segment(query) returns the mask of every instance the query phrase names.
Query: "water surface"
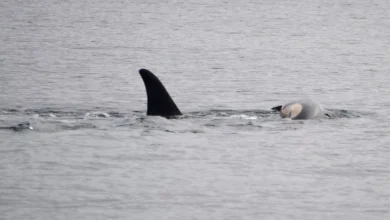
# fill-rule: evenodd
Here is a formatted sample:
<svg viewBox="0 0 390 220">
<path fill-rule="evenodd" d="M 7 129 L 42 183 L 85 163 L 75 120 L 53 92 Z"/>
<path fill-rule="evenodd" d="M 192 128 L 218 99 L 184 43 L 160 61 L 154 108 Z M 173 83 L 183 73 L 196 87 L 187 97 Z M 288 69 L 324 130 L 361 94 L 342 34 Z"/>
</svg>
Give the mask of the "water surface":
<svg viewBox="0 0 390 220">
<path fill-rule="evenodd" d="M 20 1 L 2 0 L 0 4 L 0 127 L 7 128 L 29 122 L 27 127 L 18 131 L 0 128 L 0 219 L 269 219 L 385 219 L 390 217 L 389 118 L 390 50 L 389 1 L 267 1 L 122 1 Z M 182 118 L 169 120 L 161 117 L 146 117 L 146 92 L 138 71 L 141 67 L 150 69 L 161 79 L 180 109 L 185 114 Z M 337 118 L 302 121 L 283 119 L 269 110 L 274 106 L 307 97 L 320 101 L 325 107 L 340 114 Z"/>
</svg>

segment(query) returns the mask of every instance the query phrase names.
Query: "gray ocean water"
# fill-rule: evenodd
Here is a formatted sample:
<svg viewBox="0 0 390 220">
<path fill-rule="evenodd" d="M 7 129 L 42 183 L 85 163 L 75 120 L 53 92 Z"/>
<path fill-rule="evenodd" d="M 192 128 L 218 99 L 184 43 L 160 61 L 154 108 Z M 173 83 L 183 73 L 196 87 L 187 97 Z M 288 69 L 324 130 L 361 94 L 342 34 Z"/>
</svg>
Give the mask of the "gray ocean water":
<svg viewBox="0 0 390 220">
<path fill-rule="evenodd" d="M 0 128 L 0 187 L 0 219 L 178 219 L 390 219 L 390 139 L 389 135 L 390 91 L 390 2 L 386 0 L 298 1 L 277 0 L 243 1 L 109 1 L 1 0 L 0 6 Z M 177 120 L 146 116 L 146 91 L 138 72 L 139 68 L 148 68 L 159 77 L 185 116 Z M 337 118 L 296 121 L 281 118 L 269 109 L 292 100 L 308 97 L 314 99 L 338 114 Z M 15 126 L 21 123 L 30 124 L 15 131 Z"/>
</svg>

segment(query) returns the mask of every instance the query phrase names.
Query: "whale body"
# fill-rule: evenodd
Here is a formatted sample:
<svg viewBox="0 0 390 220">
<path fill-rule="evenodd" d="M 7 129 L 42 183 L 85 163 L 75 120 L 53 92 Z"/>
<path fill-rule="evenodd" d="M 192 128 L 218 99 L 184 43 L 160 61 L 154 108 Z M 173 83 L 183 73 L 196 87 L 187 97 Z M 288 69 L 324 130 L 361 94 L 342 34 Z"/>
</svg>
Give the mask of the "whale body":
<svg viewBox="0 0 390 220">
<path fill-rule="evenodd" d="M 147 95 L 147 115 L 152 116 L 160 116 L 168 118 L 183 115 L 179 109 L 159 79 L 150 71 L 146 69 L 140 69 L 139 73 L 144 82 Z M 286 104 L 273 107 L 271 110 L 278 111 L 282 118 L 290 118 L 295 120 L 299 120 L 310 119 L 326 115 L 330 117 L 330 113 L 324 109 L 323 109 L 321 104 L 310 99 L 306 99 L 302 100 L 294 101 Z"/>
<path fill-rule="evenodd" d="M 283 105 L 273 107 L 272 110 L 277 111 L 278 111 L 281 117 L 284 118 L 290 118 L 294 120 L 301 120 L 317 118 L 325 115 L 326 116 L 330 117 L 330 112 L 324 109 L 321 104 L 313 100 L 309 99 L 302 99 L 304 100 L 299 100 L 290 102 Z"/>
</svg>

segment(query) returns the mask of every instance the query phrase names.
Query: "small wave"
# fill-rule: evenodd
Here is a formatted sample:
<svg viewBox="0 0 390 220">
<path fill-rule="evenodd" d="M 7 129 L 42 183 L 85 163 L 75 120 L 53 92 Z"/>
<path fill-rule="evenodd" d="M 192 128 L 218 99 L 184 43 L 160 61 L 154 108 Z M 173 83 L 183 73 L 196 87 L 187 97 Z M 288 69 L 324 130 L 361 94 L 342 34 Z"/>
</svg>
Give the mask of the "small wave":
<svg viewBox="0 0 390 220">
<path fill-rule="evenodd" d="M 80 119 L 86 117 L 108 118 L 109 117 L 121 118 L 126 116 L 126 114 L 118 112 L 112 111 L 96 111 L 96 109 L 101 109 L 97 107 L 98 108 L 92 109 L 78 109 L 69 111 L 62 109 L 51 108 L 31 109 L 25 109 L 21 108 L 19 109 L 14 109 L 6 108 L 0 109 L 0 113 L 8 115 L 21 115 L 32 116 L 37 115 L 41 117 L 48 118 L 67 117 Z"/>
<path fill-rule="evenodd" d="M 257 116 L 251 116 L 242 114 L 240 115 L 232 115 L 228 118 L 237 119 L 252 120 L 256 120 L 257 118 Z"/>
<path fill-rule="evenodd" d="M 357 118 L 361 117 L 361 113 L 353 111 L 346 110 L 340 109 L 326 109 L 332 113 L 332 117 L 330 117 L 331 119 L 338 118 Z"/>
<path fill-rule="evenodd" d="M 61 125 L 61 130 L 73 130 L 86 129 L 90 129 L 97 128 L 97 126 L 96 125 L 83 123 L 83 124 L 68 125 L 66 124 Z"/>
<path fill-rule="evenodd" d="M 85 115 L 85 117 L 89 117 L 100 118 L 109 118 L 110 116 L 110 114 L 109 113 L 101 112 L 87 112 Z"/>
<path fill-rule="evenodd" d="M 32 130 L 34 129 L 30 124 L 29 122 L 25 122 L 17 124 L 16 125 L 0 127 L 1 130 L 6 130 L 19 131 L 28 130 Z"/>
<path fill-rule="evenodd" d="M 16 110 L 18 109 L 14 109 L 4 108 L 0 110 L 3 114 L 14 114 L 20 111 Z"/>
</svg>

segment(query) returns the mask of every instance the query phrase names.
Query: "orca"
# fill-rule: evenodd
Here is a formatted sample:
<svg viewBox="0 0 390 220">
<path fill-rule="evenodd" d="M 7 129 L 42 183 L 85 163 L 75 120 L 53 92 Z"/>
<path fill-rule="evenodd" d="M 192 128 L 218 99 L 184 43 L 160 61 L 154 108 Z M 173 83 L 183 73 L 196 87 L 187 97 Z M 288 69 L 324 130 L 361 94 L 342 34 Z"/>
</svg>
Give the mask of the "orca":
<svg viewBox="0 0 390 220">
<path fill-rule="evenodd" d="M 146 69 L 140 69 L 139 72 L 143 80 L 146 89 L 147 95 L 147 116 L 159 116 L 169 118 L 182 115 L 179 109 L 159 79 L 150 71 Z M 286 104 L 273 107 L 271 110 L 278 111 L 282 118 L 290 118 L 294 120 L 299 120 L 310 119 L 318 117 L 325 115 L 331 118 L 331 113 L 328 111 L 322 108 L 322 105 L 310 99 L 305 99 L 303 100 L 294 101 Z"/>
<path fill-rule="evenodd" d="M 290 118 L 294 120 L 304 120 L 309 119 L 318 118 L 325 115 L 326 116 L 331 117 L 331 113 L 323 108 L 321 104 L 317 102 L 310 99 L 302 99 L 304 100 L 299 100 L 290 102 L 283 105 L 276 106 L 272 108 L 272 110 L 277 111 L 278 111 L 281 117 L 284 118 Z"/>
<path fill-rule="evenodd" d="M 139 72 L 143 80 L 146 89 L 147 95 L 147 116 L 160 116 L 164 117 L 169 118 L 182 115 L 182 114 L 178 108 L 161 82 L 153 73 L 146 69 L 140 69 Z"/>
</svg>

